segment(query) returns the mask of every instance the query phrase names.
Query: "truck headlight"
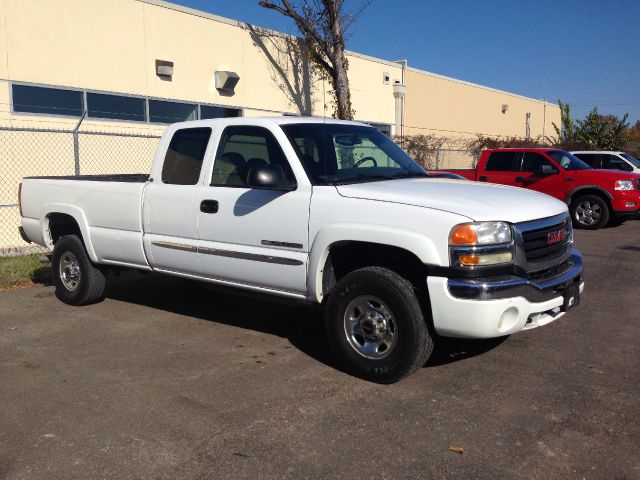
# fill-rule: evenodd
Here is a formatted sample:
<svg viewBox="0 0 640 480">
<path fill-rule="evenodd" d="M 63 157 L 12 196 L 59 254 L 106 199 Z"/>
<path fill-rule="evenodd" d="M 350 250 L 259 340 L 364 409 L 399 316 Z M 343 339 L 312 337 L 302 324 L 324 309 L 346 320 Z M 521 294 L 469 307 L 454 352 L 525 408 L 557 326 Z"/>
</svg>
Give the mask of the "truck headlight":
<svg viewBox="0 0 640 480">
<path fill-rule="evenodd" d="M 452 266 L 470 267 L 503 264 L 513 262 L 513 252 L 514 248 L 511 225 L 505 222 L 477 222 L 457 225 L 451 231 L 449 239 L 450 260 Z"/>
<path fill-rule="evenodd" d="M 616 180 L 615 183 L 614 190 L 632 191 L 635 190 L 634 186 L 634 182 L 631 180 Z"/>
</svg>

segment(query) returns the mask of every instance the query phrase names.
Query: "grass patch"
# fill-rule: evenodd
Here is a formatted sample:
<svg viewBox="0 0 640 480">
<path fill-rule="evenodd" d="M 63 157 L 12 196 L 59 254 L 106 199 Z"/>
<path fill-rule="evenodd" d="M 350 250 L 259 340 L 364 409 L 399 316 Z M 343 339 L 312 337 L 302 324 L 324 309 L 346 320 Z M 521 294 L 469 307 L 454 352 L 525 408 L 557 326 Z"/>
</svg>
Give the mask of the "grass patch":
<svg viewBox="0 0 640 480">
<path fill-rule="evenodd" d="M 0 257 L 0 290 L 4 290 L 29 285 L 35 283 L 42 283 L 50 278 L 50 265 L 43 264 L 39 259 L 40 255 L 35 254 L 33 255 L 11 257 Z"/>
</svg>

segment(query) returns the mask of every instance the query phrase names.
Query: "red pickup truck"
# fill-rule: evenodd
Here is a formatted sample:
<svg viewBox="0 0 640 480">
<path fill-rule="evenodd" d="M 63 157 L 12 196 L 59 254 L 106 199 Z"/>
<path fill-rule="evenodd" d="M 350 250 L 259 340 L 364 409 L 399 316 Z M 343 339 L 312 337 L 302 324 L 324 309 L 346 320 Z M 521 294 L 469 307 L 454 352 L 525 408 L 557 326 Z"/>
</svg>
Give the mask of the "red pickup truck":
<svg viewBox="0 0 640 480">
<path fill-rule="evenodd" d="M 534 190 L 550 195 L 566 202 L 569 206 L 574 225 L 578 228 L 599 229 L 608 223 L 635 217 L 640 211 L 640 174 L 627 173 L 619 171 L 594 169 L 570 153 L 562 150 L 551 148 L 510 148 L 483 150 L 475 170 L 447 170 L 471 180 L 515 186 Z"/>
</svg>

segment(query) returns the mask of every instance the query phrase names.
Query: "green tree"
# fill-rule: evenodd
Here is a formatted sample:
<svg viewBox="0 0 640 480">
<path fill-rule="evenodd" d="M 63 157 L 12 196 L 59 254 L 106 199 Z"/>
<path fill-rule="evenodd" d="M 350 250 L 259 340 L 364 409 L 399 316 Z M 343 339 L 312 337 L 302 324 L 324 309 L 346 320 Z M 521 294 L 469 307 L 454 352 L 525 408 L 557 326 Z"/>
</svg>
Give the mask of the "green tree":
<svg viewBox="0 0 640 480">
<path fill-rule="evenodd" d="M 560 100 L 558 100 L 561 116 L 561 125 L 557 127 L 556 123 L 552 123 L 554 129 L 556 133 L 557 139 L 553 142 L 562 145 L 570 145 L 574 143 L 575 126 L 571 115 L 569 103 L 564 103 Z"/>
<path fill-rule="evenodd" d="M 619 119 L 613 115 L 600 115 L 595 107 L 586 117 L 584 120 L 577 120 L 574 136 L 576 142 L 591 150 L 623 150 L 629 140 L 628 131 L 629 123 L 627 122 L 628 114 L 625 114 L 623 118 Z"/>
</svg>

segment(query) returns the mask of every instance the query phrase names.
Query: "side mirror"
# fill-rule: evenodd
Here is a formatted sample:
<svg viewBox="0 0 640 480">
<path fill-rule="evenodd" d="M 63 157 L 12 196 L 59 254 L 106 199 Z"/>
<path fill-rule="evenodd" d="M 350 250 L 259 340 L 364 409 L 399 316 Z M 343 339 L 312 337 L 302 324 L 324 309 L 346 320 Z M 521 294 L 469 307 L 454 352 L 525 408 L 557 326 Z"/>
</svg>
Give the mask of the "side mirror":
<svg viewBox="0 0 640 480">
<path fill-rule="evenodd" d="M 542 164 L 539 170 L 539 173 L 543 175 L 549 175 L 556 174 L 559 172 L 558 171 L 555 167 L 551 165 L 548 165 Z"/>
<path fill-rule="evenodd" d="M 297 187 L 296 183 L 290 181 L 285 178 L 284 172 L 281 166 L 273 165 L 258 165 L 250 168 L 247 174 L 247 184 L 250 188 L 287 191 L 294 191 Z"/>
</svg>

